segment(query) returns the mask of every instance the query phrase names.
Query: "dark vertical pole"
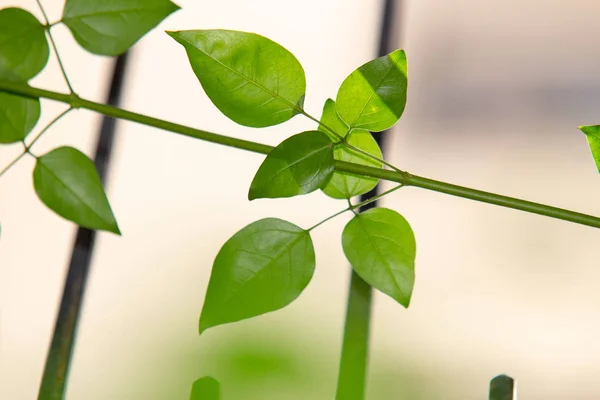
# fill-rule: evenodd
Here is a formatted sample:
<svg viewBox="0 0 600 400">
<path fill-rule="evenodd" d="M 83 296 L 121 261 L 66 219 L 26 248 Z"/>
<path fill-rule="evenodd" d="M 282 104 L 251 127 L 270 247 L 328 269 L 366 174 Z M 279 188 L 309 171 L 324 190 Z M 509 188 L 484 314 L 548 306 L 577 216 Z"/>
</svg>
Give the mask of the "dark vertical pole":
<svg viewBox="0 0 600 400">
<path fill-rule="evenodd" d="M 365 398 L 368 355 L 369 331 L 372 303 L 372 288 L 351 269 L 351 279 L 347 305 L 346 317 L 336 399 L 341 400 L 361 400 Z M 378 51 L 378 56 L 382 56 L 392 51 L 395 16 L 401 0 L 385 0 L 383 10 Z M 361 196 L 361 202 L 377 195 L 380 191 L 380 185 L 377 185 L 373 190 Z M 385 132 L 372 134 L 383 151 Z M 360 208 L 360 213 L 376 206 L 377 202 L 372 202 Z"/>
<path fill-rule="evenodd" d="M 76 335 L 77 326 L 79 320 L 95 242 L 95 231 L 79 227 L 77 232 L 65 283 L 59 310 L 44 370 L 38 400 L 63 400 L 66 392 L 66 386 Z M 102 182 L 106 181 L 107 173 L 115 134 L 116 120 L 109 117 L 104 117 L 100 128 L 100 132 L 96 146 L 94 160 Z M 127 52 L 115 60 L 107 103 L 111 105 L 118 106 L 120 102 L 127 59 Z"/>
</svg>

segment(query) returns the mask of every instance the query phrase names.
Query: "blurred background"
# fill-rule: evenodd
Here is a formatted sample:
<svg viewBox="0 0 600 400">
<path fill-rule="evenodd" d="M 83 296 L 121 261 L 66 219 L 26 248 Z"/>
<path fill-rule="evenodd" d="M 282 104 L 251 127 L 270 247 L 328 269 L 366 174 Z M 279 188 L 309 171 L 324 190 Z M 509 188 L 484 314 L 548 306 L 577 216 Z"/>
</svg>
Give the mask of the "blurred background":
<svg viewBox="0 0 600 400">
<path fill-rule="evenodd" d="M 339 238 L 347 216 L 341 217 L 314 231 L 318 268 L 310 285 L 296 302 L 280 311 L 197 335 L 197 324 L 213 260 L 221 245 L 244 225 L 266 216 L 281 217 L 306 228 L 345 206 L 317 192 L 296 199 L 246 201 L 247 188 L 263 157 L 122 121 L 119 128 L 107 189 L 123 235 L 99 234 L 79 328 L 67 395 L 69 400 L 187 399 L 193 380 L 209 374 L 221 381 L 225 399 L 333 399 L 335 390 L 349 275 Z M 490 378 L 502 372 L 518 378 L 519 399 L 600 399 L 600 312 L 599 230 L 414 188 L 405 188 L 382 201 L 408 218 L 417 236 L 417 279 L 411 306 L 407 311 L 382 294 L 375 294 L 367 399 L 486 399 Z M 518 0 L 406 0 L 400 3 L 394 29 L 398 47 L 406 48 L 409 62 L 409 97 L 403 118 L 387 137 L 386 159 L 414 174 L 599 215 L 600 180 L 579 125 L 600 123 L 600 54 L 597 50 L 599 3 L 586 0 L 560 1 Z M 306 110 L 318 116 L 327 97 L 335 97 L 339 84 L 355 68 L 376 56 L 383 2 L 372 0 L 307 0 L 293 3 L 274 0 L 178 1 L 183 8 L 135 45 L 128 67 L 123 108 L 212 131 L 272 144 L 315 125 L 299 116 L 282 125 L 262 130 L 238 126 L 219 113 L 203 92 L 180 47 L 163 30 L 223 28 L 257 32 L 285 45 L 303 63 L 307 78 Z M 31 183 L 32 160 L 26 158 L 0 180 L 0 399 L 25 400 L 36 398 L 76 229 L 38 202 Z M 110 76 L 111 60 L 86 54 L 63 25 L 52 29 L 72 83 L 81 96 L 103 102 Z M 83 109 L 62 120 L 35 146 L 38 153 L 66 143 L 91 153 L 100 117 Z M 67 91 L 53 56 L 44 72 L 30 83 L 38 87 Z M 41 127 L 65 108 L 59 104 L 44 100 Z M 21 6 L 41 17 L 34 0 L 0 0 L 0 7 Z M 60 18 L 63 1 L 43 1 L 52 22 Z M 0 167 L 20 152 L 19 146 L 0 148 Z"/>
</svg>

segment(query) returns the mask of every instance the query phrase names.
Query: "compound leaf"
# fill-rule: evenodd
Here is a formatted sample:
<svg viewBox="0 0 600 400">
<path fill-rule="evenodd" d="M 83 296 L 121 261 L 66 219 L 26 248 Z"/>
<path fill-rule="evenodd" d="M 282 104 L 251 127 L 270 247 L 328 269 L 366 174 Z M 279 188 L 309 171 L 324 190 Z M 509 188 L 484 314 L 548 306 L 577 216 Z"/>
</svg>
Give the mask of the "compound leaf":
<svg viewBox="0 0 600 400">
<path fill-rule="evenodd" d="M 239 124 L 252 127 L 263 127 L 275 125 L 287 121 L 302 110 L 306 86 L 304 70 L 298 60 L 288 50 L 276 43 L 258 34 L 227 30 L 193 30 L 189 31 L 168 32 L 171 37 L 184 46 L 193 70 L 207 95 L 219 110 L 229 118 Z"/>
<path fill-rule="evenodd" d="M 389 54 L 366 63 L 350 74 L 343 82 L 337 94 L 336 103 L 337 112 L 341 118 L 351 129 L 360 128 L 376 132 L 388 129 L 396 123 L 402 114 L 405 107 L 407 88 L 407 64 L 405 52 L 401 50 L 397 50 Z"/>
<path fill-rule="evenodd" d="M 250 201 L 257 198 L 273 198 L 290 197 L 309 193 L 323 187 L 331 177 L 334 169 L 333 162 L 333 144 L 327 135 L 318 131 L 307 131 L 291 137 L 285 140 L 269 153 L 259 168 L 251 184 L 248 197 Z"/>
<path fill-rule="evenodd" d="M 36 124 L 40 116 L 40 103 L 39 99 L 34 99 L 22 97 L 4 92 L 0 92 L 0 144 L 7 144 L 22 141 L 29 134 Z"/>
<path fill-rule="evenodd" d="M 578 128 L 586 135 L 596 166 L 600 173 L 600 124 L 595 126 L 582 126 Z"/>
<path fill-rule="evenodd" d="M 27 81 L 39 73 L 46 65 L 49 55 L 49 49 L 44 27 L 31 13 L 19 8 L 5 8 L 0 11 L 0 76 L 18 81 Z"/>
<path fill-rule="evenodd" d="M 315 255 L 312 241 L 308 232 L 289 222 L 272 217 L 254 222 L 233 235 L 223 246 L 215 259 L 200 319 L 199 328 L 200 333 L 212 327 L 253 317 L 285 307 L 298 297 L 311 280 L 315 266 Z"/>
<path fill-rule="evenodd" d="M 328 99 L 325 104 L 322 115 L 319 130 L 327 134 L 335 140 L 334 136 L 328 129 L 333 129 L 336 133 L 343 137 L 347 137 L 348 143 L 381 159 L 382 155 L 381 150 L 369 131 L 362 129 L 355 129 L 347 136 L 348 127 L 340 118 L 337 114 L 334 100 Z M 322 190 L 327 195 L 333 198 L 340 199 L 345 199 L 368 192 L 375 187 L 378 181 L 376 178 L 364 177 L 360 177 L 356 175 L 334 171 L 333 176 Z M 380 162 L 366 156 L 344 146 L 337 146 L 333 152 L 334 159 L 368 166 L 381 169 L 382 165 Z"/>
<path fill-rule="evenodd" d="M 405 307 L 409 306 L 414 284 L 415 276 L 414 264 L 416 253 L 416 245 L 414 235 L 407 221 L 399 214 L 393 210 L 382 208 L 374 208 L 357 215 L 346 225 L 342 235 L 342 241 L 344 253 L 358 275 L 373 287 L 393 298 Z"/>
<path fill-rule="evenodd" d="M 215 379 L 209 376 L 205 376 L 195 381 L 192 387 L 191 395 L 189 400 L 221 400 L 221 390 L 219 382 Z"/>
<path fill-rule="evenodd" d="M 63 12 L 62 21 L 71 31 L 77 42 L 89 52 L 100 55 L 115 56 L 123 53 L 144 35 L 172 13 L 177 11 L 180 7 L 168 0 L 121 0 L 101 1 L 79 0 L 67 0 Z"/>
<path fill-rule="evenodd" d="M 119 234 L 120 232 L 93 161 L 77 149 L 65 146 L 57 148 L 42 156 L 38 157 L 33 175 L 35 191 L 42 202 L 52 210 L 62 217 L 87 228 L 104 230 Z"/>
</svg>

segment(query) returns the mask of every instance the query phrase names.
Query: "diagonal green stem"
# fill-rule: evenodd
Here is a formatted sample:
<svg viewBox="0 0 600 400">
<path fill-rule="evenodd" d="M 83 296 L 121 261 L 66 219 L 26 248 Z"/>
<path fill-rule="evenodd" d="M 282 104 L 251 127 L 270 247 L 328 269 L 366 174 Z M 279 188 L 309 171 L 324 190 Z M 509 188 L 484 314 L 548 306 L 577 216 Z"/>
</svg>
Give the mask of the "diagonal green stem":
<svg viewBox="0 0 600 400">
<path fill-rule="evenodd" d="M 57 58 L 58 63 L 65 81 L 71 93 L 75 93 L 66 72 L 55 42 L 51 33 L 50 28 L 56 24 L 50 24 L 49 20 L 45 11 L 41 3 L 41 0 L 36 0 L 37 3 L 40 9 L 46 24 L 46 30 L 50 43 Z"/>
<path fill-rule="evenodd" d="M 335 170 L 362 176 L 367 176 L 399 183 L 408 186 L 413 186 L 482 202 L 524 211 L 593 227 L 600 228 L 600 218 L 551 206 L 460 186 L 410 174 L 404 171 L 395 171 L 380 169 L 362 165 L 340 161 L 334 161 Z M 131 121 L 206 141 L 262 154 L 268 154 L 273 148 L 272 146 L 205 131 L 140 114 L 132 112 L 119 108 L 83 99 L 74 94 L 65 94 L 37 88 L 24 84 L 0 80 L 0 90 L 25 97 L 50 99 L 71 105 L 74 108 L 82 108 L 94 111 L 112 117 Z"/>
</svg>

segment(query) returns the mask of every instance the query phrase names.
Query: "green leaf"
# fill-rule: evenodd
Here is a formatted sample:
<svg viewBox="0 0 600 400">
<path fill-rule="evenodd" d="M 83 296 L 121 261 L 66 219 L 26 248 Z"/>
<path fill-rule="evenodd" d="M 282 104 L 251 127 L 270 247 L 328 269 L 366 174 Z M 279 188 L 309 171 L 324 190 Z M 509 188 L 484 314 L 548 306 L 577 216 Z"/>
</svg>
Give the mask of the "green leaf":
<svg viewBox="0 0 600 400">
<path fill-rule="evenodd" d="M 285 307 L 298 297 L 311 280 L 315 266 L 315 255 L 312 241 L 308 232 L 289 222 L 273 218 L 267 218 L 252 223 L 235 234 L 223 245 L 214 262 L 205 300 L 200 319 L 199 329 L 201 333 L 208 328 L 253 317 Z"/>
<path fill-rule="evenodd" d="M 499 375 L 491 380 L 490 385 L 489 400 L 511 400 L 516 399 L 514 391 L 514 381 L 511 377 L 504 375 Z"/>
<path fill-rule="evenodd" d="M 71 31 L 77 42 L 88 51 L 97 55 L 116 56 L 123 53 L 142 37 L 173 12 L 177 11 L 180 7 L 168 0 L 113 0 L 109 1 L 67 0 L 63 12 L 62 21 Z"/>
<path fill-rule="evenodd" d="M 21 141 L 29 134 L 36 124 L 40 116 L 40 104 L 39 99 L 34 99 L 22 97 L 3 92 L 0 92 L 0 143 L 3 144 L 13 143 Z"/>
<path fill-rule="evenodd" d="M 93 161 L 77 149 L 65 146 L 56 149 L 38 158 L 33 174 L 35 190 L 41 201 L 52 210 L 62 217 L 87 228 L 104 230 L 119 234 L 120 232 Z"/>
<path fill-rule="evenodd" d="M 376 186 L 378 179 L 366 177 L 361 177 L 351 174 L 334 171 L 333 175 L 322 191 L 330 197 L 338 199 L 345 199 L 368 192 Z M 325 104 L 320 122 L 324 125 L 319 125 L 319 130 L 327 134 L 335 140 L 336 139 L 325 126 L 333 130 L 342 137 L 346 137 L 348 131 L 348 127 L 337 114 L 334 100 L 328 99 Z M 381 150 L 369 131 L 362 129 L 353 129 L 347 139 L 348 143 L 379 158 L 383 157 L 382 156 Z M 343 146 L 337 146 L 334 150 L 334 159 L 368 166 L 376 168 L 382 168 L 381 163 L 355 151 Z"/>
<path fill-rule="evenodd" d="M 45 34 L 45 28 L 33 15 L 23 9 L 15 8 L 5 8 L 0 11 L 0 76 L 7 77 L 17 81 L 27 81 L 39 73 L 47 63 L 49 56 L 49 49 Z"/>
<path fill-rule="evenodd" d="M 252 127 L 265 127 L 279 124 L 288 120 L 302 111 L 306 85 L 304 70 L 293 54 L 278 44 L 262 36 L 253 33 L 225 30 L 194 30 L 191 31 L 168 32 L 171 37 L 184 46 L 194 72 L 208 96 L 218 109 L 229 118 L 239 124 Z"/>
<path fill-rule="evenodd" d="M 346 226 L 343 232 L 342 239 L 344 253 L 358 275 L 373 287 L 393 298 L 405 307 L 409 306 L 415 279 L 414 263 L 416 254 L 416 245 L 414 235 L 407 221 L 399 214 L 393 210 L 382 208 L 373 208 L 354 217 Z"/>
<path fill-rule="evenodd" d="M 323 187 L 331 177 L 334 169 L 333 162 L 333 143 L 326 135 L 318 131 L 307 131 L 302 133 L 292 136 L 281 143 L 269 153 L 259 168 L 251 184 L 248 197 L 250 201 L 257 198 L 275 198 L 290 197 L 309 193 Z"/>
<path fill-rule="evenodd" d="M 209 376 L 204 377 L 199 379 L 194 382 L 191 393 L 190 400 L 221 400 L 221 390 L 219 382 L 215 379 Z"/>
<path fill-rule="evenodd" d="M 600 124 L 595 126 L 580 126 L 579 129 L 586 135 L 596 166 L 600 173 Z"/>
<path fill-rule="evenodd" d="M 351 129 L 360 128 L 376 132 L 386 130 L 395 124 L 402 114 L 405 107 L 407 87 L 407 63 L 404 51 L 397 50 L 389 54 L 366 63 L 350 74 L 343 82 L 338 92 L 336 100 L 336 106 L 339 116 L 348 124 Z"/>
</svg>

